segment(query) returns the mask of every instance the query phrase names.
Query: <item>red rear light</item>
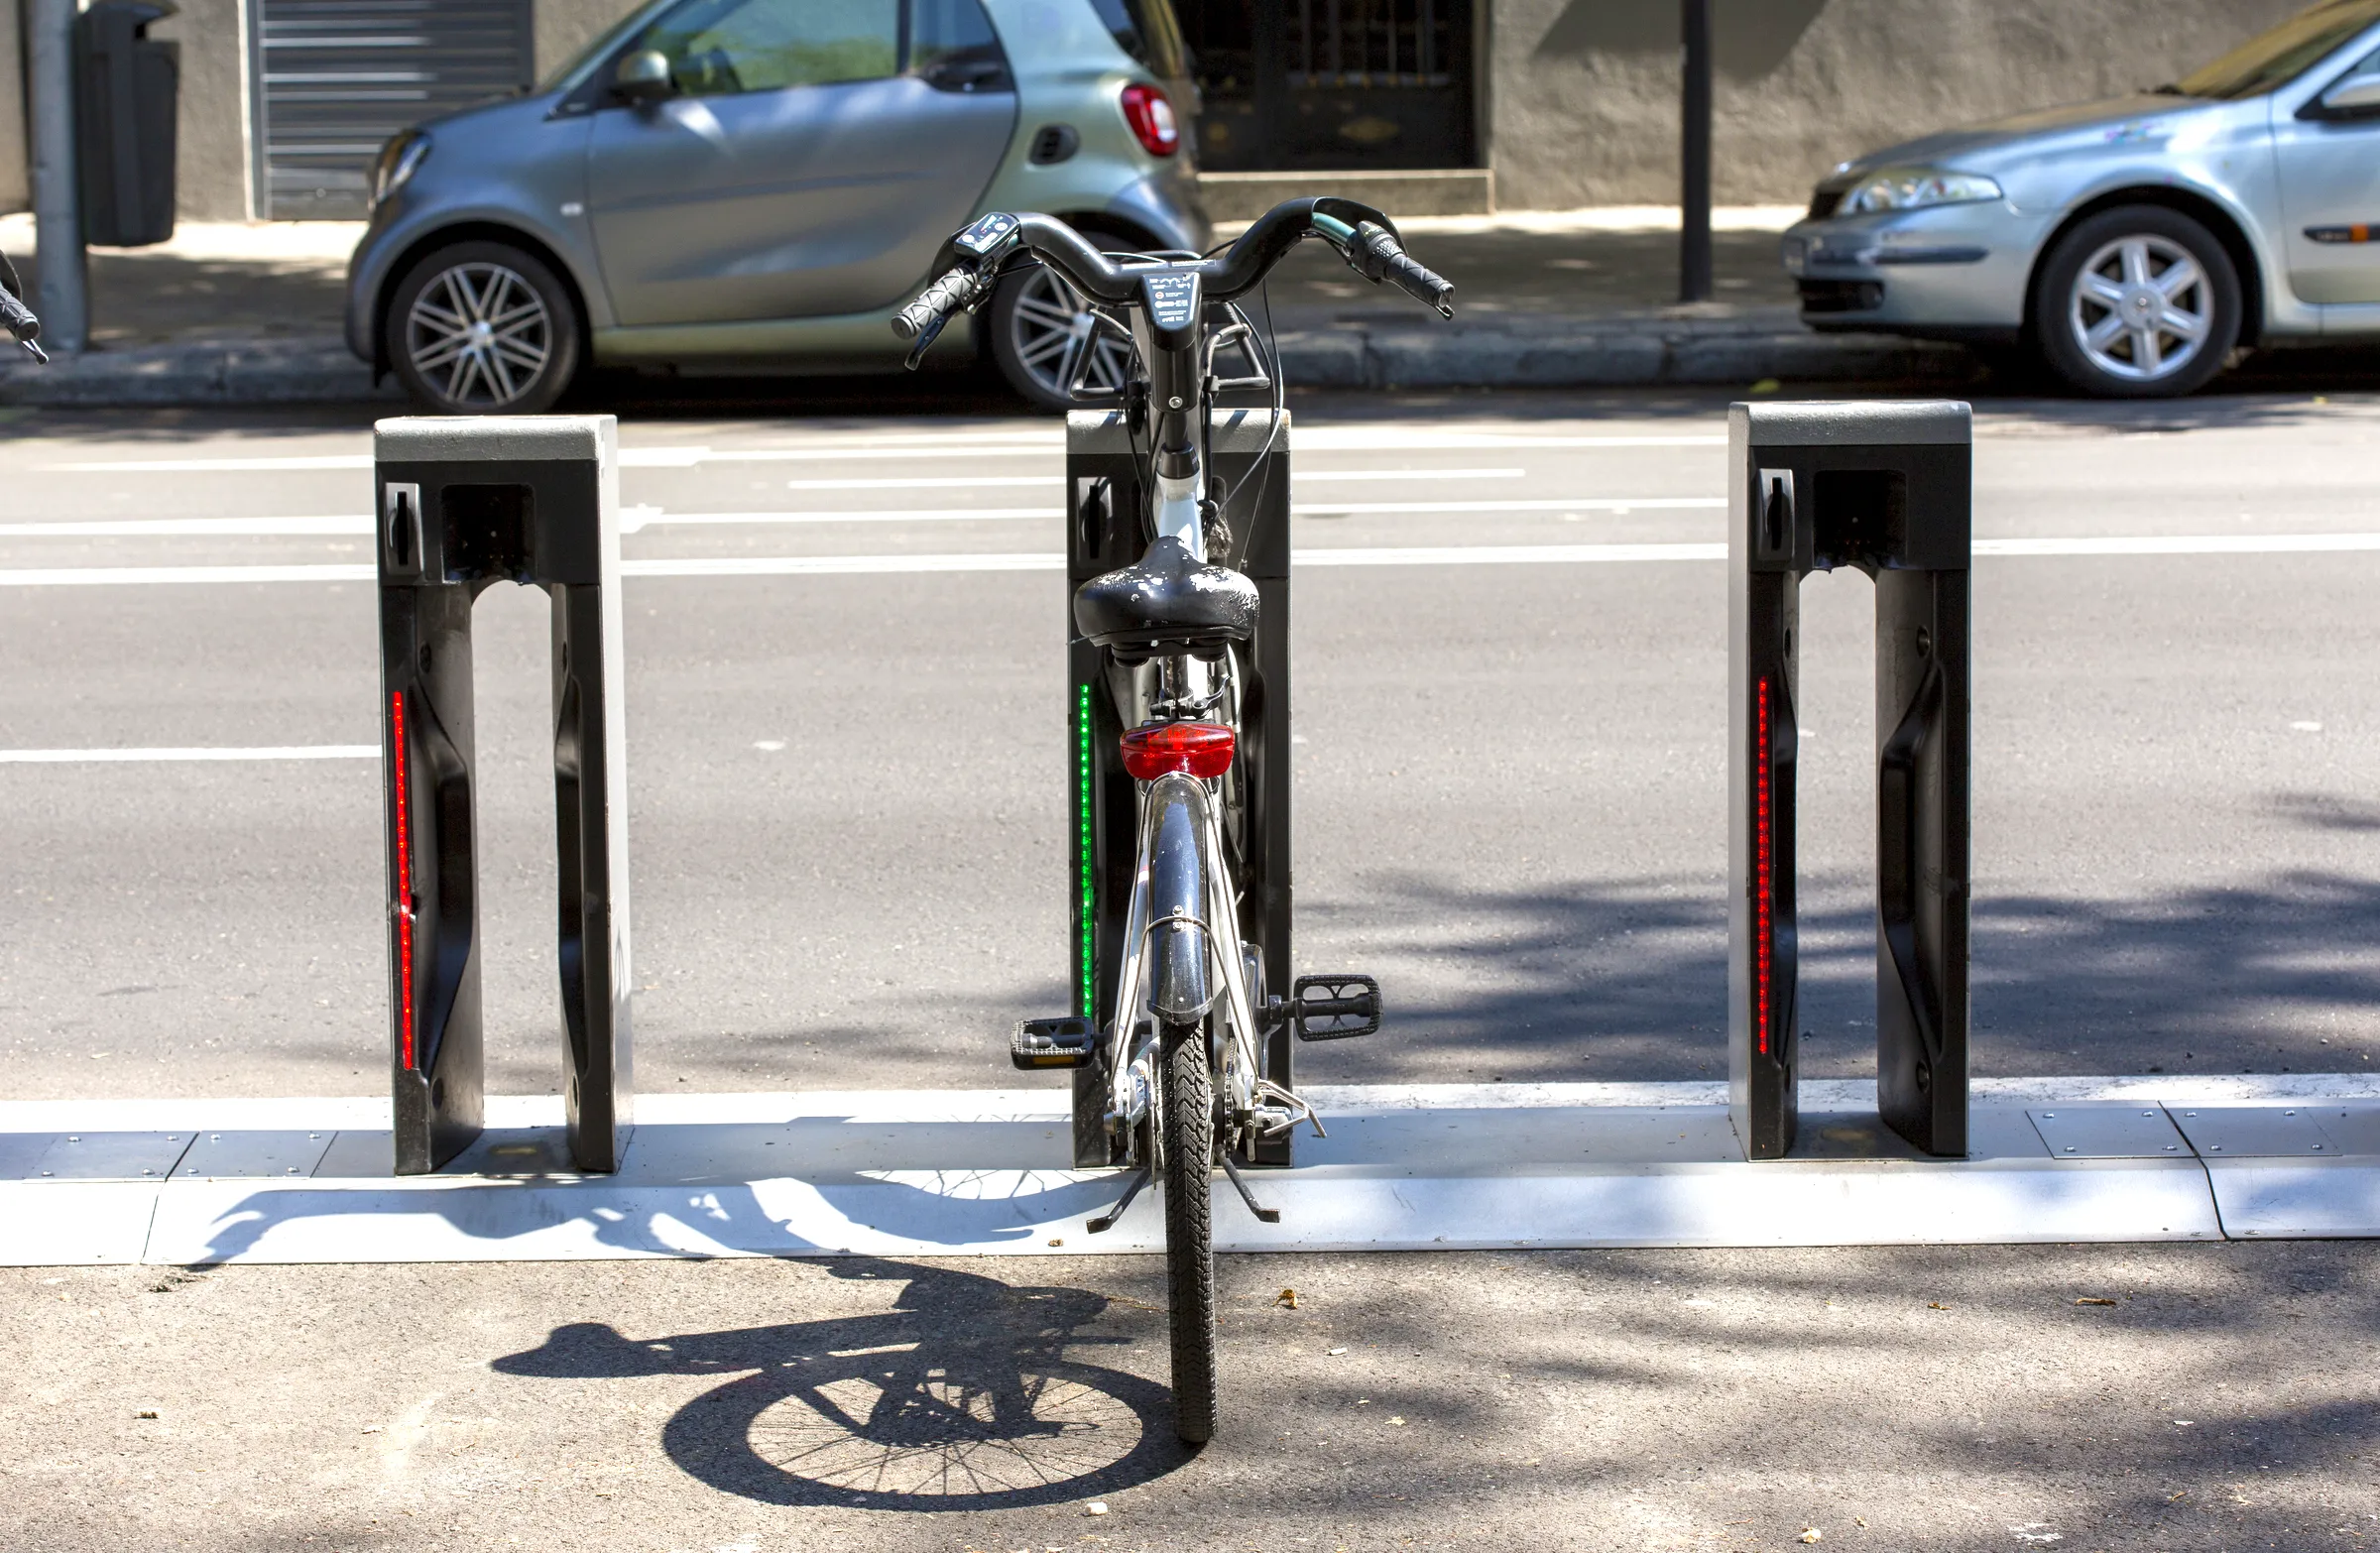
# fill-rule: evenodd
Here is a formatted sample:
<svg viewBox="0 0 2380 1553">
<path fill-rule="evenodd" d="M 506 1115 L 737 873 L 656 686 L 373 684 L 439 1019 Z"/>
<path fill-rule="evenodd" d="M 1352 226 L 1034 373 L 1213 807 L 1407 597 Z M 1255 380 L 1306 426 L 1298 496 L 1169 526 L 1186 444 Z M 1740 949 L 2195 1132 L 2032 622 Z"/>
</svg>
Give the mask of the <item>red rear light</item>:
<svg viewBox="0 0 2380 1553">
<path fill-rule="evenodd" d="M 1222 776 L 1230 768 L 1236 748 L 1236 733 L 1229 727 L 1201 723 L 1153 724 L 1124 733 L 1121 743 L 1125 768 L 1137 780 L 1149 780 L 1168 773 L 1185 773 L 1205 780 Z"/>
<path fill-rule="evenodd" d="M 1165 93 L 1157 86 L 1135 83 L 1124 87 L 1121 103 L 1126 120 L 1140 145 L 1152 156 L 1165 157 L 1173 155 L 1179 147 L 1180 137 L 1175 114 Z"/>
</svg>

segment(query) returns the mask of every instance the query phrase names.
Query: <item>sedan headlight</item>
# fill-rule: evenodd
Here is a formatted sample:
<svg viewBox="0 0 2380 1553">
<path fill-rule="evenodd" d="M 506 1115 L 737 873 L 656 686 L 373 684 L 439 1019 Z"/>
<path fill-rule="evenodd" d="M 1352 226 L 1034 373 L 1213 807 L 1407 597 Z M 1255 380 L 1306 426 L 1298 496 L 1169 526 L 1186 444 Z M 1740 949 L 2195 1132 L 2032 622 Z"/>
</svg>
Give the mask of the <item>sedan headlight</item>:
<svg viewBox="0 0 2380 1553">
<path fill-rule="evenodd" d="M 1840 214 L 1863 214 L 1947 204 L 1994 200 L 2004 197 L 2002 189 L 1992 179 L 1978 175 L 1924 168 L 1890 168 L 1868 175 L 1850 188 L 1839 206 Z"/>
<path fill-rule="evenodd" d="M 420 131 L 409 129 L 390 139 L 379 152 L 371 171 L 368 197 L 368 211 L 377 209 L 383 201 L 395 194 L 411 179 L 428 156 L 431 146 L 429 138 Z"/>
</svg>

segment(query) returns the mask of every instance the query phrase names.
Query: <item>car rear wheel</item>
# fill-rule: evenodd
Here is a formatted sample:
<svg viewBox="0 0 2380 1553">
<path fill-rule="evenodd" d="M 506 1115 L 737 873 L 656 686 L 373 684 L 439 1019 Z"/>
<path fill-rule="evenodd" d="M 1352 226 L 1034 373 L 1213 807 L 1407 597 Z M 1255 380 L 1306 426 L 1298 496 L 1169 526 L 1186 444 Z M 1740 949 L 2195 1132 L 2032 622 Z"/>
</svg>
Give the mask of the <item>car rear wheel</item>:
<svg viewBox="0 0 2380 1553">
<path fill-rule="evenodd" d="M 2154 205 L 2107 210 L 2081 223 L 2063 237 L 2048 257 L 2034 299 L 2033 332 L 2046 361 L 2068 384 L 2096 397 L 2171 397 L 2193 393 L 2220 371 L 2240 335 L 2242 306 L 2239 280 L 2228 253 L 2202 224 L 2179 212 Z"/>
<path fill-rule="evenodd" d="M 572 295 L 547 266 L 527 252 L 500 242 L 464 242 L 433 252 L 410 270 L 392 298 L 388 315 L 388 357 L 401 382 L 418 405 L 439 415 L 536 414 L 550 409 L 578 372 L 582 326 Z"/>
<path fill-rule="evenodd" d="M 1033 263 L 1004 276 L 987 310 L 993 358 L 1009 385 L 1037 409 L 1061 413 L 1074 406 L 1068 392 L 1080 370 L 1086 391 L 1120 391 L 1130 377 L 1133 353 L 1130 340 L 1097 321 L 1086 299 L 1053 268 Z M 1103 233 L 1085 233 L 1094 244 L 1114 248 L 1130 247 Z"/>
</svg>

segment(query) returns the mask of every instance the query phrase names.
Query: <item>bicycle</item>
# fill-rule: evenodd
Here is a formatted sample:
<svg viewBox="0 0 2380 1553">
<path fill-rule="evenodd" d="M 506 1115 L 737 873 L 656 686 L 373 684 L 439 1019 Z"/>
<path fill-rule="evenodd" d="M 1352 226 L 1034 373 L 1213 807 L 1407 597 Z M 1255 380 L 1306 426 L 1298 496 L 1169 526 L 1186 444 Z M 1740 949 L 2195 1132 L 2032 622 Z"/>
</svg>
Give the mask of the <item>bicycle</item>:
<svg viewBox="0 0 2380 1553">
<path fill-rule="evenodd" d="M 17 273 L 4 254 L 0 254 L 0 327 L 5 327 L 20 346 L 38 363 L 47 364 L 50 358 L 37 341 L 41 328 L 39 319 L 21 300 L 23 288 Z"/>
<path fill-rule="evenodd" d="M 1258 585 L 1226 564 L 1225 512 L 1236 492 L 1209 481 L 1218 394 L 1270 389 L 1267 452 L 1286 421 L 1281 381 L 1240 303 L 1300 240 L 1319 236 L 1370 282 L 1389 282 L 1450 319 L 1452 286 L 1407 257 L 1389 217 L 1356 201 L 1320 196 L 1276 205 L 1220 255 L 1106 255 L 1049 215 L 989 213 L 946 242 L 935 267 L 942 274 L 892 321 L 915 366 L 954 313 L 982 307 L 1004 268 L 1036 260 L 1057 270 L 1092 303 L 1094 326 L 1130 342 L 1132 371 L 1121 391 L 1085 393 L 1095 341 L 1078 340 L 1069 380 L 1073 398 L 1118 400 L 1147 504 L 1140 560 L 1084 581 L 1073 597 L 1075 631 L 1105 654 L 1124 766 L 1136 787 L 1135 860 L 1123 931 L 1106 951 L 1112 963 L 1085 969 L 1085 1015 L 1021 1021 L 1011 1040 L 1018 1069 L 1088 1069 L 1104 1081 L 1108 1162 L 1133 1171 L 1115 1207 L 1087 1227 L 1104 1234 L 1153 1179 L 1162 1187 L 1176 1434 L 1193 1446 L 1212 1438 L 1219 1420 L 1212 1225 L 1212 1179 L 1217 1165 L 1261 1223 L 1281 1217 L 1259 1205 L 1237 1162 L 1307 1122 L 1322 1131 L 1312 1106 L 1266 1074 L 1262 1053 L 1284 1027 L 1302 1041 L 1369 1035 L 1380 1026 L 1379 986 L 1368 976 L 1299 977 L 1289 999 L 1265 995 L 1261 962 L 1244 934 L 1247 817 L 1251 780 L 1241 731 L 1251 690 L 1246 656 L 1258 628 Z M 1216 360 L 1238 350 L 1253 372 L 1220 379 Z M 1096 987 L 1115 989 L 1104 1017 L 1097 1014 Z"/>
</svg>

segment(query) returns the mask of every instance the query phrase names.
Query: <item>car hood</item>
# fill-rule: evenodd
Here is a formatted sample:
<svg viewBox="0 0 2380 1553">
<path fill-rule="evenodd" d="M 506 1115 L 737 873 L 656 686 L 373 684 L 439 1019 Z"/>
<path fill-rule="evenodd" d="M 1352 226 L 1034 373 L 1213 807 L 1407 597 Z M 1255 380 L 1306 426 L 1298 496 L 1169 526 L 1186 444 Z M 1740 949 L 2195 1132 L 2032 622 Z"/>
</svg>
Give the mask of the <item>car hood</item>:
<svg viewBox="0 0 2380 1553">
<path fill-rule="evenodd" d="M 2002 151 L 2034 155 L 2060 142 L 2100 142 L 2116 138 L 2127 126 L 2216 109 L 2222 105 L 2204 100 L 2144 92 L 2086 103 L 2035 110 L 1972 126 L 1939 132 L 1866 154 L 1839 169 L 1829 181 L 1887 166 L 1954 164 L 1963 170 L 1989 171 Z"/>
<path fill-rule="evenodd" d="M 416 128 L 444 134 L 468 126 L 471 136 L 500 136 L 508 131 L 517 132 L 536 122 L 544 120 L 551 112 L 560 93 L 548 92 L 529 95 L 500 97 L 419 122 Z"/>
</svg>

